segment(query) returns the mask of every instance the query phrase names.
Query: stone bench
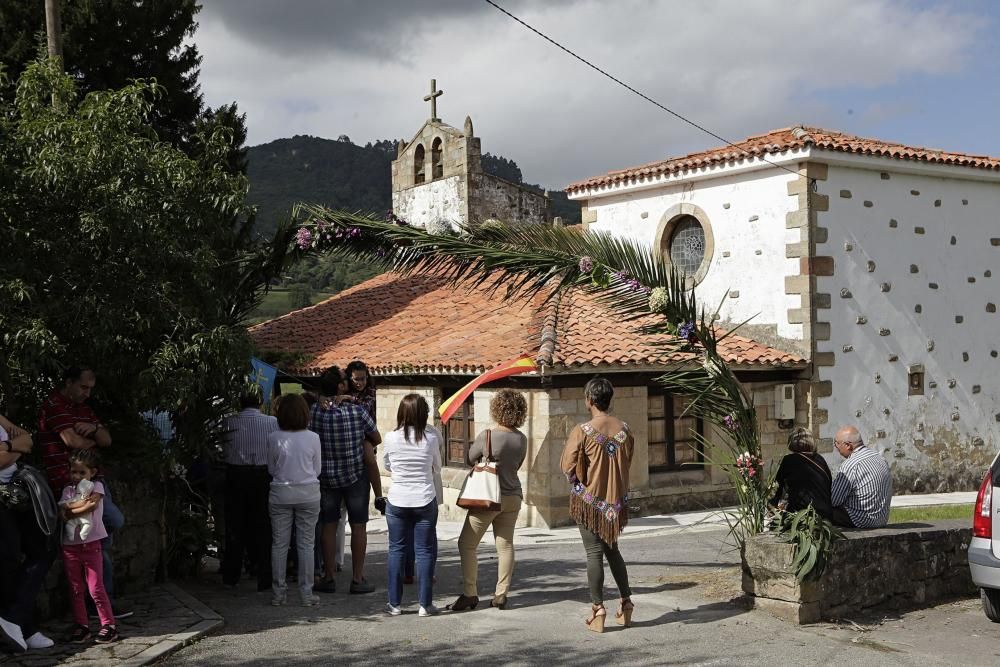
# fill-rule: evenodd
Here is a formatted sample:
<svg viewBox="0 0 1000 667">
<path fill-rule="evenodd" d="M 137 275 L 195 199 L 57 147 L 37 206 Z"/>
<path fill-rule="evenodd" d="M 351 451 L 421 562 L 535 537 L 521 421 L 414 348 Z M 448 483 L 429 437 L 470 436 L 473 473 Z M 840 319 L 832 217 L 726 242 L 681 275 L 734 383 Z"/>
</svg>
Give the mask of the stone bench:
<svg viewBox="0 0 1000 667">
<path fill-rule="evenodd" d="M 967 552 L 971 534 L 971 520 L 957 520 L 896 524 L 880 529 L 844 531 L 845 539 L 833 543 L 831 556 L 825 571 L 819 578 L 798 582 L 792 569 L 794 545 L 782 542 L 776 533 L 763 533 L 748 540 L 744 548 L 742 586 L 756 607 L 800 624 L 847 618 L 865 610 L 919 608 L 945 599 L 976 595 L 967 561 Z"/>
</svg>

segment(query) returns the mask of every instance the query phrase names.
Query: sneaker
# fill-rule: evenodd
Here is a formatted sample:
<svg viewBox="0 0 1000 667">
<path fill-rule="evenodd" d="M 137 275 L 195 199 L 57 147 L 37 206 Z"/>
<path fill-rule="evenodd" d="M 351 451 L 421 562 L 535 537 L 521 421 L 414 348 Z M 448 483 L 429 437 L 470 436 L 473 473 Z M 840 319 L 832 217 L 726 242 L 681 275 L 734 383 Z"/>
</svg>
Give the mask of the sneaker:
<svg viewBox="0 0 1000 667">
<path fill-rule="evenodd" d="M 0 617 L 0 641 L 6 646 L 16 653 L 24 652 L 27 648 L 20 626 L 14 623 Z"/>
<path fill-rule="evenodd" d="M 320 604 L 321 597 L 314 594 L 310 594 L 303 597 L 302 602 L 303 606 L 316 606 Z"/>
<path fill-rule="evenodd" d="M 391 616 L 399 616 L 402 612 L 401 607 L 395 606 L 394 607 L 391 603 L 387 603 L 385 609 L 386 613 Z"/>
<path fill-rule="evenodd" d="M 271 606 L 283 606 L 286 602 L 286 594 L 282 593 L 275 592 L 272 597 L 271 602 Z"/>
<path fill-rule="evenodd" d="M 438 608 L 436 608 L 433 604 L 425 608 L 422 604 L 419 609 L 418 616 L 423 617 L 427 617 L 437 615 L 439 612 Z"/>
<path fill-rule="evenodd" d="M 365 594 L 375 592 L 375 587 L 365 579 L 360 582 L 352 581 L 350 587 L 350 594 Z"/>
<path fill-rule="evenodd" d="M 98 633 L 96 637 L 96 643 L 103 644 L 112 643 L 121 639 L 115 625 L 104 625 Z"/>
<path fill-rule="evenodd" d="M 71 643 L 80 644 L 88 642 L 93 637 L 88 627 L 77 625 L 73 632 L 69 637 L 68 641 Z"/>
<path fill-rule="evenodd" d="M 54 641 L 40 632 L 37 632 L 26 639 L 26 645 L 28 649 L 36 650 L 49 648 L 54 646 Z"/>
<path fill-rule="evenodd" d="M 314 586 L 313 588 L 314 592 L 325 593 L 336 593 L 336 580 L 332 579 L 324 579 L 321 583 Z"/>
</svg>

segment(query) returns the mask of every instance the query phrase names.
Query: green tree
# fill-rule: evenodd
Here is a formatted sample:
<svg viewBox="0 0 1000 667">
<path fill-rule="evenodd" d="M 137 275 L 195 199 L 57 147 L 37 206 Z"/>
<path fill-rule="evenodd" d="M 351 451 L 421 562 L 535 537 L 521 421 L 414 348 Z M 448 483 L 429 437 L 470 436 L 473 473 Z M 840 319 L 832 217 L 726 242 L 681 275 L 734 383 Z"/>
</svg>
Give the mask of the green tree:
<svg viewBox="0 0 1000 667">
<path fill-rule="evenodd" d="M 292 286 L 290 293 L 290 306 L 294 309 L 304 308 L 312 305 L 312 293 L 308 285 L 301 284 L 297 284 Z"/>
<path fill-rule="evenodd" d="M 189 40 L 196 27 L 195 16 L 201 9 L 195 0 L 159 0 L 152 2 L 137 0 L 80 0 L 62 3 L 61 14 L 63 32 L 64 68 L 77 80 L 81 93 L 121 88 L 136 78 L 155 78 L 164 91 L 161 101 L 149 115 L 159 134 L 174 143 L 187 142 L 202 111 L 202 98 L 197 81 L 201 59 L 195 44 Z M 36 0 L 5 0 L 0 6 L 0 25 L 4 26 L 0 46 L 0 57 L 10 76 L 16 80 L 28 65 L 38 57 L 41 38 L 45 30 L 44 2 Z"/>
<path fill-rule="evenodd" d="M 179 450 L 192 457 L 210 440 L 207 430 L 246 377 L 251 347 L 242 323 L 268 285 L 284 267 L 290 233 L 283 227 L 274 245 L 252 240 L 250 211 L 245 203 L 247 179 L 224 168 L 233 148 L 233 134 L 218 126 L 192 135 L 196 158 L 160 140 L 148 128 L 163 89 L 142 80 L 120 89 L 78 96 L 72 77 L 57 71 L 52 63 L 34 63 L 22 74 L 15 99 L 0 99 L 0 246 L 6 250 L 0 271 L 0 401 L 21 423 L 31 423 L 39 402 L 67 362 L 89 362 L 99 373 L 98 397 L 106 419 L 116 421 L 116 429 L 139 431 L 138 412 L 155 407 L 185 412 Z"/>
<path fill-rule="evenodd" d="M 199 149 L 198 135 L 207 124 L 225 127 L 240 140 L 226 164 L 233 173 L 245 171 L 245 118 L 237 112 L 235 103 L 214 109 L 205 109 L 198 80 L 201 57 L 191 38 L 197 26 L 195 18 L 201 8 L 196 0 L 78 0 L 62 3 L 61 12 L 65 69 L 77 82 L 80 93 L 123 88 L 136 79 L 154 79 L 161 88 L 161 97 L 149 115 L 149 120 L 159 136 L 191 154 Z M 0 5 L 0 62 L 12 80 L 17 80 L 28 65 L 43 52 L 45 25 L 44 1 L 38 0 L 4 0 Z"/>
</svg>

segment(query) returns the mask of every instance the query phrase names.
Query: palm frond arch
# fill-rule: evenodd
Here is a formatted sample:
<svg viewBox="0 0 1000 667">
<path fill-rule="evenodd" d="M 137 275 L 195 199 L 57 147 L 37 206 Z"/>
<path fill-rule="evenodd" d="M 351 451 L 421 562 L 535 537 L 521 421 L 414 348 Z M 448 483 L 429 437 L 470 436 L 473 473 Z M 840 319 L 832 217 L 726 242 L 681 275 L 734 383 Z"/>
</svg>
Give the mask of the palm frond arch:
<svg viewBox="0 0 1000 667">
<path fill-rule="evenodd" d="M 719 343 L 732 332 L 721 332 L 712 325 L 716 311 L 707 311 L 656 251 L 640 242 L 603 233 L 580 233 L 569 228 L 488 223 L 456 234 L 437 234 L 409 224 L 391 214 L 384 220 L 314 205 L 299 205 L 295 217 L 301 221 L 295 241 L 295 253 L 332 253 L 403 274 L 433 272 L 455 283 L 471 281 L 475 286 L 505 287 L 504 299 L 524 298 L 544 294 L 550 299 L 569 289 L 581 289 L 596 295 L 604 304 L 627 321 L 658 316 L 654 323 L 641 325 L 642 334 L 672 334 L 656 338 L 665 353 L 681 349 L 695 351 L 702 358 L 700 367 L 665 374 L 655 379 L 666 391 L 691 397 L 687 411 L 731 435 L 725 460 L 713 460 L 729 472 L 740 500 L 739 511 L 730 519 L 730 528 L 740 547 L 748 536 L 763 531 L 769 482 L 761 473 L 761 455 L 758 425 L 752 400 L 719 352 Z"/>
</svg>

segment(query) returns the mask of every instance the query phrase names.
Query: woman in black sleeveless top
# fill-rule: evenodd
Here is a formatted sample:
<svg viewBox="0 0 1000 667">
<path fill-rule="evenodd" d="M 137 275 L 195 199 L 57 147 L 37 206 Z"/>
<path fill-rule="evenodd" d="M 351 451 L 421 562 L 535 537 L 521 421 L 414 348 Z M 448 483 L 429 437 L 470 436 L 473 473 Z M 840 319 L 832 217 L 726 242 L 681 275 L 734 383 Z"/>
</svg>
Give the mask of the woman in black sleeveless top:
<svg viewBox="0 0 1000 667">
<path fill-rule="evenodd" d="M 828 466 L 824 458 L 818 454 L 810 432 L 800 427 L 792 431 L 788 440 L 788 447 L 791 452 L 782 459 L 776 476 L 777 490 L 770 504 L 777 506 L 783 498 L 787 498 L 786 512 L 794 512 L 804 509 L 812 504 L 817 513 L 827 519 L 832 517 L 831 487 L 832 477 Z"/>
</svg>

